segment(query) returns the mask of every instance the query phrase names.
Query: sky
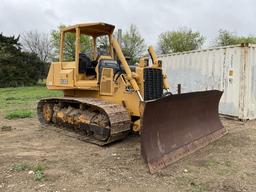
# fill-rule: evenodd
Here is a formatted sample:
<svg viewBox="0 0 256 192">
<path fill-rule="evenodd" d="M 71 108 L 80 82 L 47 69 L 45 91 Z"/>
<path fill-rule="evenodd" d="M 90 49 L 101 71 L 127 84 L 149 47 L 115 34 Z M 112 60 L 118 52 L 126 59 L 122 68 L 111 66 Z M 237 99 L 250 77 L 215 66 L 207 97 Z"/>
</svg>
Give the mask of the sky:
<svg viewBox="0 0 256 192">
<path fill-rule="evenodd" d="M 226 29 L 240 35 L 256 35 L 256 10 L 256 0 L 0 0 L 0 31 L 5 35 L 16 35 L 21 34 L 27 31 L 35 30 L 43 32 L 49 32 L 57 27 L 61 24 L 70 25 L 87 22 L 106 22 L 114 25 L 124 31 L 133 23 L 137 26 L 141 34 L 145 39 L 146 43 L 156 45 L 160 33 L 167 31 L 176 30 L 182 27 L 188 27 L 195 31 L 199 31 L 208 39 L 208 43 L 214 42 L 219 29 Z"/>
</svg>

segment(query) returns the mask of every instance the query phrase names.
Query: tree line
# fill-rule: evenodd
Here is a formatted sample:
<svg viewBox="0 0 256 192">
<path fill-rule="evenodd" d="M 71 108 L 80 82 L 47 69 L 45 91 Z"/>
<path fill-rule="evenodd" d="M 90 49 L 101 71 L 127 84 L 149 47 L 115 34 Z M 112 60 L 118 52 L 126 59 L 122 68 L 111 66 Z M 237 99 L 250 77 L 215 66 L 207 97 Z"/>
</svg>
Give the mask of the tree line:
<svg viewBox="0 0 256 192">
<path fill-rule="evenodd" d="M 33 85 L 37 83 L 39 78 L 43 78 L 46 74 L 42 74 L 44 64 L 37 55 L 36 53 L 30 52 L 26 52 L 22 51 L 22 47 L 19 41 L 20 37 L 16 37 L 12 36 L 11 37 L 7 37 L 1 34 L 0 35 L 0 87 L 12 87 L 28 85 Z"/>
<path fill-rule="evenodd" d="M 0 34 L 0 87 L 19 86 L 32 85 L 37 83 L 39 79 L 44 79 L 47 75 L 50 62 L 58 60 L 60 44 L 59 42 L 60 36 L 59 29 L 66 26 L 62 25 L 55 30 L 52 30 L 51 34 L 35 31 L 29 31 L 17 37 L 12 36 L 10 37 Z M 202 48 L 206 41 L 206 39 L 200 32 L 187 28 L 179 28 L 181 29 L 161 33 L 158 37 L 156 50 L 159 54 L 163 54 L 194 50 Z M 134 25 L 130 25 L 122 34 L 121 47 L 125 56 L 129 58 L 131 64 L 134 64 L 142 56 L 146 54 L 146 45 L 145 40 L 140 33 L 138 27 Z M 220 29 L 214 41 L 211 46 L 224 46 L 245 43 L 256 43 L 256 36 L 251 35 L 247 36 L 239 36 L 232 32 Z M 64 48 L 64 59 L 73 60 L 75 53 L 75 34 L 69 33 L 65 35 Z M 91 49 L 91 40 L 88 36 L 82 35 L 80 39 L 81 43 L 81 52 L 85 53 L 89 53 Z M 100 53 L 105 51 L 109 42 L 106 37 L 97 38 L 97 48 Z M 117 36 L 116 32 L 113 36 Z"/>
</svg>

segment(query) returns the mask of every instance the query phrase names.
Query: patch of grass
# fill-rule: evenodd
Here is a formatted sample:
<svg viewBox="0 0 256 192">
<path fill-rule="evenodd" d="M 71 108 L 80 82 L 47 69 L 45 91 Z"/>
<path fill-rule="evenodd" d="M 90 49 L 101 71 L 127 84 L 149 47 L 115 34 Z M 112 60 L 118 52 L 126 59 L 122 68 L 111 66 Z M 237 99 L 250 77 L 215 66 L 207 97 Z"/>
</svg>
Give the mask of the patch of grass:
<svg viewBox="0 0 256 192">
<path fill-rule="evenodd" d="M 207 168 L 215 168 L 221 164 L 217 161 L 213 159 L 207 159 L 209 160 L 204 160 L 200 161 L 200 166 Z"/>
<path fill-rule="evenodd" d="M 34 172 L 35 180 L 38 181 L 43 181 L 45 178 L 44 170 L 45 170 L 44 166 L 40 164 L 37 164 L 34 168 Z"/>
<path fill-rule="evenodd" d="M 176 177 L 176 180 L 178 184 L 182 186 L 183 185 L 188 185 L 186 184 L 190 183 L 190 181 L 194 180 L 189 176 L 187 176 L 183 175 L 185 176 L 180 176 Z"/>
<path fill-rule="evenodd" d="M 235 148 L 240 147 L 249 147 L 247 146 L 251 144 L 251 139 L 248 135 L 248 130 L 244 129 L 243 131 L 247 133 L 246 134 L 242 133 L 242 131 L 235 133 L 230 133 L 222 138 L 218 140 L 213 144 L 217 147 L 218 147 L 225 153 L 235 147 Z"/>
<path fill-rule="evenodd" d="M 20 163 L 12 165 L 11 170 L 12 171 L 19 172 L 24 171 L 28 169 L 28 165 L 23 163 Z"/>
<path fill-rule="evenodd" d="M 192 189 L 191 191 L 194 192 L 205 192 L 206 191 L 205 187 L 201 184 L 198 184 L 194 182 L 191 182 L 190 185 Z"/>
<path fill-rule="evenodd" d="M 225 176 L 230 175 L 231 171 L 228 169 L 220 169 L 216 170 L 216 173 L 221 176 Z"/>
<path fill-rule="evenodd" d="M 225 161 L 224 164 L 226 167 L 231 167 L 232 166 L 232 162 L 230 161 Z"/>
<path fill-rule="evenodd" d="M 33 117 L 33 113 L 32 111 L 24 110 L 15 110 L 17 111 L 9 112 L 5 117 L 5 118 L 10 120 L 14 119 L 25 118 L 31 118 Z"/>
<path fill-rule="evenodd" d="M 225 161 L 222 163 L 221 164 L 215 171 L 218 175 L 225 176 L 233 175 L 237 173 L 237 172 L 236 166 L 234 166 L 233 162 L 232 162 L 228 160 Z"/>
<path fill-rule="evenodd" d="M 0 129 L 2 131 L 11 131 L 12 129 L 12 127 L 10 126 L 2 126 Z"/>
<path fill-rule="evenodd" d="M 176 177 L 177 184 L 179 185 L 180 189 L 185 190 L 183 191 L 199 192 L 203 192 L 208 191 L 208 187 L 207 183 L 201 183 L 195 178 L 189 175 L 184 175 L 182 176 Z"/>
<path fill-rule="evenodd" d="M 8 101 L 9 100 L 15 100 L 19 99 L 14 97 L 10 96 L 12 97 L 7 97 L 4 99 Z"/>
<path fill-rule="evenodd" d="M 44 86 L 30 86 L 32 87 L 27 87 L 7 88 L 0 88 L 0 114 L 4 116 L 9 112 L 17 109 L 20 110 L 26 110 L 35 111 L 37 102 L 41 99 L 43 98 L 52 97 L 58 97 L 63 95 L 62 91 L 49 90 Z"/>
<path fill-rule="evenodd" d="M 41 164 L 36 164 L 33 168 L 32 167 L 33 166 L 29 166 L 25 163 L 17 163 L 12 165 L 10 170 L 14 172 L 19 172 L 28 170 L 32 170 L 31 169 L 32 168 L 33 172 L 34 176 L 34 180 L 37 181 L 43 181 L 45 179 L 45 175 L 44 170 L 45 172 L 45 167 Z"/>
</svg>

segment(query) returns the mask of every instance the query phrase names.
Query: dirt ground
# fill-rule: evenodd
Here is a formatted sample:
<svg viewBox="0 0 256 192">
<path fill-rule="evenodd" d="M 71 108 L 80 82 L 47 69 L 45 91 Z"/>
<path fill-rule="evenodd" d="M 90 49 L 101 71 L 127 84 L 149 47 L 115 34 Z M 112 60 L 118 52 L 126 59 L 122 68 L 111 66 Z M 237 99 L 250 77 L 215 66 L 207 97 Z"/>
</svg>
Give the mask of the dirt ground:
<svg viewBox="0 0 256 192">
<path fill-rule="evenodd" d="M 0 130 L 0 191 L 9 192 L 52 191 L 99 191 L 125 191 L 173 191 L 177 192 L 190 191 L 194 192 L 209 191 L 230 192 L 247 191 L 254 192 L 256 188 L 256 121 L 244 123 L 238 121 L 223 119 L 222 120 L 229 133 L 219 140 L 199 151 L 155 174 L 150 174 L 140 154 L 140 137 L 136 136 L 131 136 L 121 142 L 116 143 L 107 147 L 101 147 L 91 144 L 86 143 L 75 138 L 66 135 L 64 131 L 54 131 L 53 127 L 45 129 L 40 128 L 36 118 L 28 119 L 8 120 L 0 118 L 0 127 L 5 126 L 11 126 L 11 129 L 6 129 Z M 39 163 L 44 166 L 44 170 L 45 178 L 41 181 L 36 181 L 32 171 L 32 167 Z M 11 168 L 15 165 L 23 165 L 27 167 L 23 170 L 16 171 Z"/>
</svg>

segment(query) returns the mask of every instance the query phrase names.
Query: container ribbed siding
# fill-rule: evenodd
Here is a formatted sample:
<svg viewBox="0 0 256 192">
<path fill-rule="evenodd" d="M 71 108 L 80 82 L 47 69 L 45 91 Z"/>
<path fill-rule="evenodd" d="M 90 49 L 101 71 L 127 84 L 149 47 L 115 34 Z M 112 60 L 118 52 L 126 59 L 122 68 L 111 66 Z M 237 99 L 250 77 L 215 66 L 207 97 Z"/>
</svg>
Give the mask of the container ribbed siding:
<svg viewBox="0 0 256 192">
<path fill-rule="evenodd" d="M 160 55 L 159 59 L 163 61 L 163 70 L 167 73 L 172 92 L 177 94 L 177 88 L 178 84 L 181 84 L 181 92 L 183 93 L 187 92 L 209 90 L 215 89 L 225 91 L 220 101 L 219 112 L 222 114 L 236 117 L 242 120 L 252 119 L 256 119 L 256 45 L 241 45 L 220 47 L 172 54 Z"/>
</svg>

